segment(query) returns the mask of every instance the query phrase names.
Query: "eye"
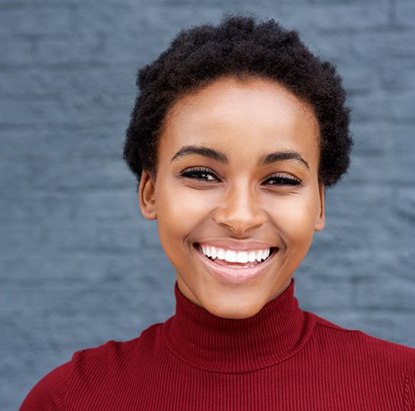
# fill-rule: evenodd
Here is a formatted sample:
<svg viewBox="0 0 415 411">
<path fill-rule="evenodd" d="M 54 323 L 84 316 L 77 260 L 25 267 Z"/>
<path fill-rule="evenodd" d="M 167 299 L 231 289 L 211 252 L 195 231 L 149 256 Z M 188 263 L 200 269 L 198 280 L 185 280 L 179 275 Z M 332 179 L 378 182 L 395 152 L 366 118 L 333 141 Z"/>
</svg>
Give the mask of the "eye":
<svg viewBox="0 0 415 411">
<path fill-rule="evenodd" d="M 301 182 L 299 179 L 292 176 L 282 175 L 274 175 L 272 176 L 267 178 L 264 182 L 264 184 L 274 186 L 297 186 L 301 184 Z"/>
<path fill-rule="evenodd" d="M 197 180 L 204 182 L 216 182 L 220 180 L 216 177 L 216 176 L 210 169 L 206 168 L 191 168 L 185 170 L 180 173 L 180 177 L 185 178 L 187 178 Z"/>
</svg>

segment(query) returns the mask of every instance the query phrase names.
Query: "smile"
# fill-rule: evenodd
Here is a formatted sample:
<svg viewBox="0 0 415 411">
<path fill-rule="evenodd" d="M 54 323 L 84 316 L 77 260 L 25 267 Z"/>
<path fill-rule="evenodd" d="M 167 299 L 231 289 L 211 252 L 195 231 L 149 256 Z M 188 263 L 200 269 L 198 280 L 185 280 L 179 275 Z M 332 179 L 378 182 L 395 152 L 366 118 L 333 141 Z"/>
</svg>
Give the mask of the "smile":
<svg viewBox="0 0 415 411">
<path fill-rule="evenodd" d="M 218 280 L 225 283 L 240 284 L 253 280 L 261 275 L 268 267 L 279 249 L 274 247 L 254 250 L 235 250 L 222 248 L 200 244 L 195 244 L 195 248 L 203 263 L 210 273 L 214 275 Z"/>
<path fill-rule="evenodd" d="M 199 245 L 200 249 L 205 256 L 213 260 L 219 260 L 228 262 L 233 263 L 235 262 L 240 263 L 257 262 L 261 262 L 265 260 L 269 257 L 271 252 L 271 248 L 261 249 L 263 250 L 240 251 L 215 247 L 206 245 Z"/>
</svg>

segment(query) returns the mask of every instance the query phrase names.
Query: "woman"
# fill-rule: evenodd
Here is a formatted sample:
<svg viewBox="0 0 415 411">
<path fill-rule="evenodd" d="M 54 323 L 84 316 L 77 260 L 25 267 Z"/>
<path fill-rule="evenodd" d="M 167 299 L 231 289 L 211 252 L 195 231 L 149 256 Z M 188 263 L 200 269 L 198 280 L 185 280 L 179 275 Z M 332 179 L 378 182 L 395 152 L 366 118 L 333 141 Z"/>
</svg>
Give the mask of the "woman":
<svg viewBox="0 0 415 411">
<path fill-rule="evenodd" d="M 182 31 L 159 58 L 139 71 L 138 84 L 141 92 L 133 111 L 124 150 L 124 158 L 137 177 L 140 208 L 145 218 L 157 221 L 161 245 L 176 270 L 176 314 L 164 323 L 151 326 L 136 339 L 126 342 L 109 342 L 100 347 L 76 352 L 71 361 L 52 371 L 32 389 L 20 410 L 389 410 L 415 410 L 415 349 L 377 339 L 359 331 L 345 329 L 300 308 L 294 294 L 293 274 L 309 250 L 314 232 L 323 230 L 325 215 L 324 190 L 338 181 L 347 170 L 352 142 L 348 131 L 349 115 L 340 78 L 332 65 L 317 58 L 301 43 L 296 32 L 285 30 L 273 21 L 257 22 L 252 18 L 229 16 L 217 26 L 205 25 Z"/>
</svg>

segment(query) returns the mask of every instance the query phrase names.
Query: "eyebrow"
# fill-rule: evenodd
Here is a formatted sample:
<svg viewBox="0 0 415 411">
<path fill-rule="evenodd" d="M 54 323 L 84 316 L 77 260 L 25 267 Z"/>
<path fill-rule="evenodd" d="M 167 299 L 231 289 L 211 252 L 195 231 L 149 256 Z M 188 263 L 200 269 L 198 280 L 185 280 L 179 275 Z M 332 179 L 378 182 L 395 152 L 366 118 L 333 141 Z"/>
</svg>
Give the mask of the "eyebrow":
<svg viewBox="0 0 415 411">
<path fill-rule="evenodd" d="M 204 156 L 223 163 L 228 164 L 229 160 L 225 154 L 216 150 L 207 147 L 201 146 L 184 146 L 172 157 L 171 162 L 181 157 L 188 155 L 194 154 Z M 297 161 L 305 166 L 309 170 L 310 168 L 308 163 L 298 152 L 294 151 L 277 151 L 279 152 L 270 153 L 261 157 L 258 162 L 258 165 L 268 165 L 278 161 L 293 160 Z"/>
<path fill-rule="evenodd" d="M 260 165 L 266 165 L 271 164 L 275 162 L 287 160 L 293 160 L 297 161 L 302 164 L 309 170 L 310 168 L 308 163 L 298 152 L 294 151 L 281 151 L 279 152 L 271 153 L 266 155 L 262 157 L 261 158 L 258 163 Z"/>
<path fill-rule="evenodd" d="M 202 146 L 184 146 L 172 157 L 171 161 L 184 156 L 192 154 L 200 155 L 206 157 L 213 159 L 220 162 L 228 164 L 229 162 L 227 157 L 224 153 Z"/>
</svg>

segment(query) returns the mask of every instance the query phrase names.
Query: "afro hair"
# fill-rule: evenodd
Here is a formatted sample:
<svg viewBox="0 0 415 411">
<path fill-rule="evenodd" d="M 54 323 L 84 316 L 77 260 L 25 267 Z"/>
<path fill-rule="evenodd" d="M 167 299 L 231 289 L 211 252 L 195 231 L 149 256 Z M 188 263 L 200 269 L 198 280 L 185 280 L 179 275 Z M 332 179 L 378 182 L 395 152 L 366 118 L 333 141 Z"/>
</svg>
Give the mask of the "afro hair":
<svg viewBox="0 0 415 411">
<path fill-rule="evenodd" d="M 319 122 L 320 136 L 320 148 L 319 181 L 326 186 L 334 185 L 346 172 L 349 166 L 352 141 L 349 131 L 349 110 L 345 105 L 346 95 L 341 78 L 332 64 L 313 55 L 301 41 L 297 32 L 285 29 L 272 19 L 260 22 L 254 17 L 226 15 L 219 25 L 204 24 L 181 30 L 162 54 L 155 60 L 138 71 L 136 83 L 139 89 L 126 133 L 123 157 L 139 182 L 143 168 L 156 174 L 157 166 L 157 152 L 158 142 L 168 110 L 182 97 L 199 89 L 220 77 L 233 76 L 240 78 L 259 77 L 276 81 L 298 97 L 312 106 Z"/>
</svg>

